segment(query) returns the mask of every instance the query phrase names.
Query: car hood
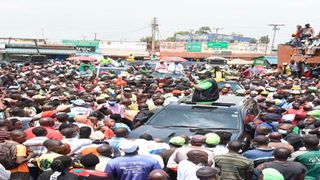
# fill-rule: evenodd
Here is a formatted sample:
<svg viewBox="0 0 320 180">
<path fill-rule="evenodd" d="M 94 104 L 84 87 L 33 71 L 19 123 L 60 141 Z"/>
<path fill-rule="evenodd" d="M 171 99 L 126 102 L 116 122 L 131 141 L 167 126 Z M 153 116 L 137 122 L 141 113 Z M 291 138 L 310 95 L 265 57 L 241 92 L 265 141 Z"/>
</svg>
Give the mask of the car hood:
<svg viewBox="0 0 320 180">
<path fill-rule="evenodd" d="M 214 130 L 208 129 L 203 129 L 201 130 L 192 128 L 182 127 L 155 127 L 148 125 L 143 125 L 133 130 L 129 135 L 130 138 L 135 138 L 135 139 L 139 138 L 139 136 L 145 133 L 147 133 L 151 135 L 155 138 L 161 138 L 163 141 L 168 142 L 171 137 L 175 136 L 184 135 L 191 136 L 196 134 L 200 134 L 204 135 L 211 132 L 216 132 L 220 131 L 231 132 L 232 134 L 231 141 L 240 139 L 241 134 L 240 130 L 226 130 L 212 129 Z"/>
</svg>

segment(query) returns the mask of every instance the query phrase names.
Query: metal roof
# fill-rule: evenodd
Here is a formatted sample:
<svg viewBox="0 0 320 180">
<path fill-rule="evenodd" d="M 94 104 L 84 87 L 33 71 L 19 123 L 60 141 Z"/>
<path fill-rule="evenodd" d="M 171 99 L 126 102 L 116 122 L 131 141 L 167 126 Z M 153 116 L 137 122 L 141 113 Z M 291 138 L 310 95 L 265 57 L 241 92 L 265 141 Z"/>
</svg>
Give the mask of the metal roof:
<svg viewBox="0 0 320 180">
<path fill-rule="evenodd" d="M 76 50 L 69 50 L 53 49 L 39 49 L 40 54 L 64 54 L 68 55 L 75 54 L 76 52 Z M 37 49 L 30 49 L 14 48 L 6 48 L 5 51 L 6 53 L 17 54 L 38 54 L 38 53 Z"/>
</svg>

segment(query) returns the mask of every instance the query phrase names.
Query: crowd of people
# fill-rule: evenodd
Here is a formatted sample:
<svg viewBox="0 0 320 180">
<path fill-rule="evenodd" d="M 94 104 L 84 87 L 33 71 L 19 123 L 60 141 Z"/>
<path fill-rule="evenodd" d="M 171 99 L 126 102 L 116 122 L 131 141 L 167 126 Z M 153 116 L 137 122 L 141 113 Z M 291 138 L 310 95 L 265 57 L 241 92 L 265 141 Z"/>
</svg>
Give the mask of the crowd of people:
<svg viewBox="0 0 320 180">
<path fill-rule="evenodd" d="M 303 28 L 301 25 L 297 25 L 296 28 L 296 32 L 292 34 L 292 38 L 287 44 L 292 45 L 290 46 L 301 48 L 305 48 L 306 50 L 307 51 L 302 51 L 302 54 L 311 56 L 314 55 L 316 48 L 318 48 L 320 45 L 320 33 L 316 34 L 314 28 L 309 24 L 305 24 L 305 25 Z"/>
<path fill-rule="evenodd" d="M 224 75 L 223 70 L 216 68 L 208 69 L 204 66 L 192 65 L 184 68 L 177 63 L 168 67 L 162 62 L 153 69 L 144 65 L 128 67 L 124 75 L 118 76 L 111 72 L 98 76 L 86 66 L 82 66 L 88 73 L 78 73 L 80 66 L 66 61 L 53 61 L 47 64 L 40 65 L 26 64 L 20 67 L 13 64 L 2 64 L 0 72 L 0 179 L 24 180 L 105 179 L 134 180 L 166 180 L 170 179 L 187 180 L 243 179 L 286 180 L 320 180 L 320 153 L 319 148 L 320 126 L 320 82 L 318 78 L 296 73 L 295 61 L 286 71 L 273 71 L 267 74 L 255 72 L 253 67 L 239 67 L 238 82 L 244 88 L 235 92 L 228 83 L 220 90 L 214 79 Z M 182 98 L 193 94 L 193 102 L 214 101 L 221 96 L 241 96 L 254 99 L 260 107 L 252 112 L 245 112 L 244 121 L 246 131 L 243 136 L 251 143 L 245 145 L 241 139 L 231 141 L 231 133 L 222 131 L 195 135 L 191 137 L 184 135 L 176 135 L 167 142 L 147 133 L 141 134 L 137 140 L 129 137 L 130 132 L 143 124 L 154 114 L 166 105 L 177 102 Z M 174 72 L 178 71 L 186 75 L 182 78 L 176 79 L 170 77 L 156 79 L 149 74 L 164 69 Z"/>
</svg>

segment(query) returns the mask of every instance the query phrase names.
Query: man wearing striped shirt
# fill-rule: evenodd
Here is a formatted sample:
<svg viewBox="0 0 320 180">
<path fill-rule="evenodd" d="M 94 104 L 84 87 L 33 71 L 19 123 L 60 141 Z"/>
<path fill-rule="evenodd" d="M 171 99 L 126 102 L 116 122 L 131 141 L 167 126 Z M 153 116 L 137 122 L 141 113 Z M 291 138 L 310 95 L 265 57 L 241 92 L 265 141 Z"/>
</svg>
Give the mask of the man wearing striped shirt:
<svg viewBox="0 0 320 180">
<path fill-rule="evenodd" d="M 241 149 L 241 142 L 237 141 L 234 141 L 228 144 L 229 153 L 223 155 L 219 155 L 215 157 L 215 164 L 221 171 L 221 179 L 236 180 L 242 179 L 245 180 L 251 180 L 252 178 L 254 166 L 252 160 L 250 160 L 239 154 L 239 152 Z"/>
</svg>

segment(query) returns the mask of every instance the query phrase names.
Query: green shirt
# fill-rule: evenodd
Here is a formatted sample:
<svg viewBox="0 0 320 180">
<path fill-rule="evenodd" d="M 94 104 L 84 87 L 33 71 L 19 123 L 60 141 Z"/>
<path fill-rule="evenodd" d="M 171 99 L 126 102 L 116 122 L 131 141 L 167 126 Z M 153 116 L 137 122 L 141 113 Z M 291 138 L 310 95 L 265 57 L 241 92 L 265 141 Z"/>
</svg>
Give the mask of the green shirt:
<svg viewBox="0 0 320 180">
<path fill-rule="evenodd" d="M 212 83 L 207 80 L 202 80 L 204 81 L 201 81 L 196 85 L 199 86 L 201 89 L 206 90 L 212 87 Z"/>
<path fill-rule="evenodd" d="M 207 90 L 212 87 L 212 83 L 211 82 L 207 80 L 203 80 L 203 81 L 198 82 L 197 87 L 198 85 L 201 89 L 206 90 Z M 205 104 L 203 105 L 211 104 L 214 102 L 212 101 L 206 101 L 202 102 L 197 102 L 197 104 Z"/>
<path fill-rule="evenodd" d="M 302 163 L 307 169 L 307 171 L 305 175 L 305 180 L 319 180 L 320 178 L 320 150 L 309 150 L 302 153 L 295 158 L 295 161 Z"/>
</svg>

